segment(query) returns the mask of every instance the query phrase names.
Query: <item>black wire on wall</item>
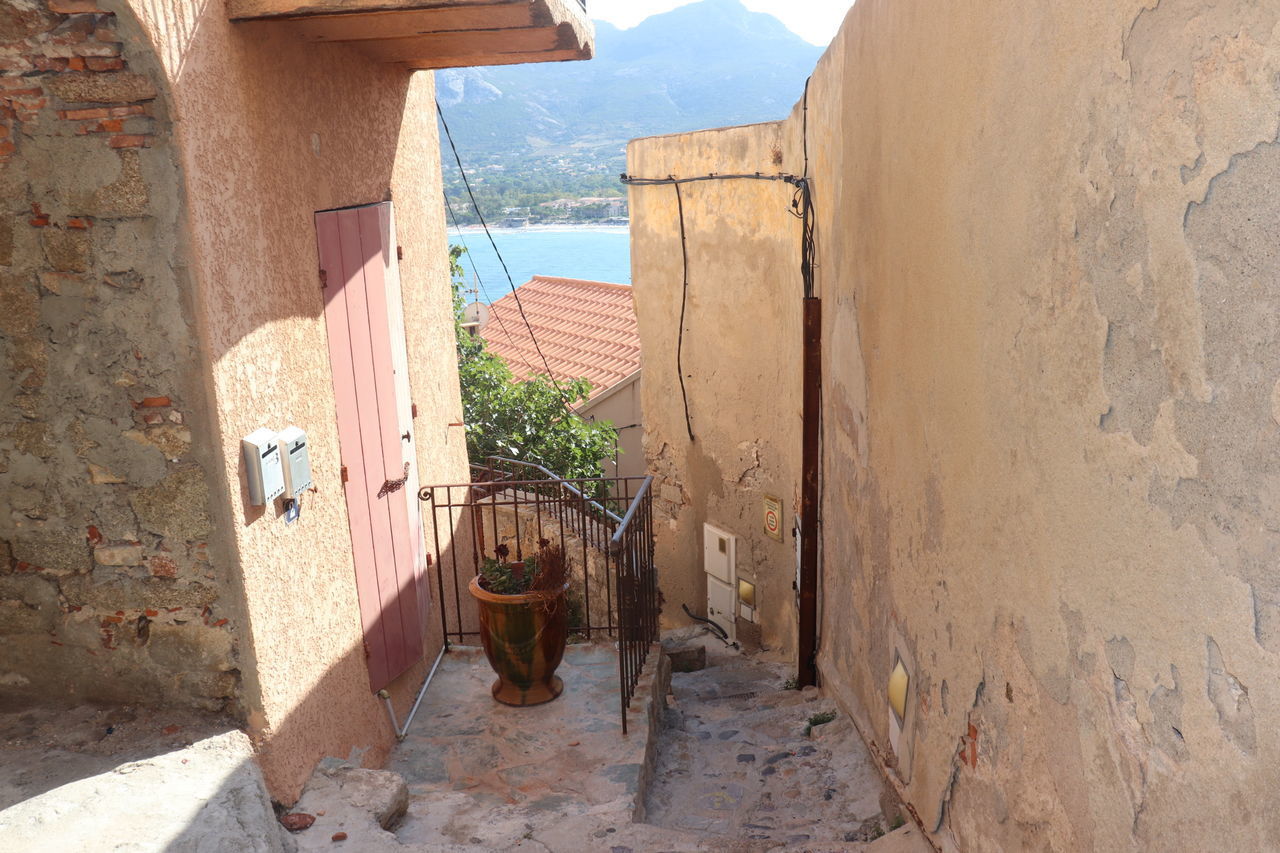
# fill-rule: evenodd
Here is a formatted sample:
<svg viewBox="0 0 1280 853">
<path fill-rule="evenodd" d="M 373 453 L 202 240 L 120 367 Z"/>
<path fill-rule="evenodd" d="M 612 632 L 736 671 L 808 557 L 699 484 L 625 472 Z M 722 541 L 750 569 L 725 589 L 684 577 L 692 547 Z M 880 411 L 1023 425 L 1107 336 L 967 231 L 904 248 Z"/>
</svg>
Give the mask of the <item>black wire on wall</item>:
<svg viewBox="0 0 1280 853">
<path fill-rule="evenodd" d="M 696 441 L 691 418 L 682 364 L 682 356 L 687 298 L 689 282 L 689 270 L 686 229 L 680 185 L 711 181 L 751 180 L 784 182 L 796 187 L 788 213 L 801 220 L 801 273 L 804 297 L 808 298 L 814 295 L 814 276 L 816 253 L 816 242 L 810 182 L 807 177 L 786 173 L 769 174 L 757 172 L 753 173 L 711 174 L 681 178 L 671 175 L 664 178 L 645 178 L 622 174 L 619 180 L 626 186 L 673 186 L 676 194 L 682 257 L 682 291 L 680 321 L 677 343 L 676 360 L 684 408 L 687 431 L 691 442 Z M 808 167 L 807 146 L 807 86 L 806 82 L 806 117 L 805 154 L 806 172 Z"/>
<path fill-rule="evenodd" d="M 521 317 L 528 331 L 534 347 L 546 369 L 548 378 L 559 395 L 565 409 L 570 415 L 574 414 L 567 396 L 552 371 L 526 315 L 515 284 L 505 261 L 497 246 L 476 200 L 450 131 L 438 101 L 436 101 L 436 109 L 469 198 L 486 235 L 504 271 Z"/>
</svg>

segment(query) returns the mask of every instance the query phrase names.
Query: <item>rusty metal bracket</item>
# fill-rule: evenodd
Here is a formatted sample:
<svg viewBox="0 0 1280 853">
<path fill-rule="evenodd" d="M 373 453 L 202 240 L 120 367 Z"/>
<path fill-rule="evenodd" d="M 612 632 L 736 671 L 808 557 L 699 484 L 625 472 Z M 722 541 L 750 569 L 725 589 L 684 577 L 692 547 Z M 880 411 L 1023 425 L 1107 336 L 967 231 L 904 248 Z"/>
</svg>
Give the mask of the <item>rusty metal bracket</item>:
<svg viewBox="0 0 1280 853">
<path fill-rule="evenodd" d="M 386 480 L 380 489 L 377 494 L 377 498 L 381 498 L 397 491 L 403 487 L 409 478 L 410 463 L 405 462 L 403 471 L 405 476 L 396 480 Z"/>
</svg>

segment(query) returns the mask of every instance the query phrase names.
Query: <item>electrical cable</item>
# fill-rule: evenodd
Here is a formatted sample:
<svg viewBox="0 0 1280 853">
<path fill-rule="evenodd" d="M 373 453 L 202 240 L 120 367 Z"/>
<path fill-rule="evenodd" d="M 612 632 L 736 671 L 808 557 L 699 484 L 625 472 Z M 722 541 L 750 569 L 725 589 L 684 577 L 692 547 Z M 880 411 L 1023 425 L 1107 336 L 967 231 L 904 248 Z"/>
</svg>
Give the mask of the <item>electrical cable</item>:
<svg viewBox="0 0 1280 853">
<path fill-rule="evenodd" d="M 476 268 L 474 258 L 470 256 L 469 247 L 458 223 L 449 196 L 445 192 L 443 196 L 446 210 L 452 223 L 456 229 L 466 255 L 471 262 L 472 272 L 479 287 L 488 302 L 492 307 L 493 301 L 487 289 Z M 502 312 L 492 312 L 509 342 L 532 374 L 538 372 L 525 356 L 523 349 L 518 346 L 513 336 L 506 326 L 502 316 Z"/>
<path fill-rule="evenodd" d="M 642 178 L 623 173 L 620 177 L 621 184 L 632 186 L 673 186 L 676 194 L 683 266 L 681 307 L 676 356 L 677 370 L 683 401 L 687 432 L 691 442 L 695 442 L 682 363 L 683 342 L 689 282 L 689 271 L 686 229 L 680 185 L 700 182 L 732 180 L 753 180 L 785 182 L 796 187 L 789 212 L 802 220 L 802 247 L 801 270 L 805 296 L 811 296 L 813 288 L 813 234 L 811 196 L 807 177 L 786 173 L 768 174 L 756 172 L 750 173 L 711 174 L 680 178 L 670 174 L 665 178 Z"/>
<path fill-rule="evenodd" d="M 680 605 L 687 616 L 699 622 L 704 623 L 709 626 L 713 633 L 727 645 L 731 645 L 728 639 L 728 632 L 721 626 L 711 619 L 699 616 L 693 613 L 685 602 Z M 736 643 L 731 644 L 736 647 Z"/>
<path fill-rule="evenodd" d="M 570 415 L 574 414 L 567 396 L 561 387 L 537 341 L 536 336 L 525 312 L 509 269 L 498 248 L 477 202 L 442 110 L 437 99 L 435 103 L 439 118 L 473 207 L 489 241 L 504 271 L 520 314 L 528 331 L 533 345 L 546 369 L 548 378 L 557 392 L 565 409 Z"/>
<path fill-rule="evenodd" d="M 687 432 L 691 443 L 696 441 L 692 426 L 688 398 L 682 364 L 682 356 L 689 278 L 689 271 L 685 223 L 680 183 L 672 183 L 676 194 L 682 254 L 683 274 L 681 306 L 676 356 L 677 370 L 683 401 Z"/>
</svg>

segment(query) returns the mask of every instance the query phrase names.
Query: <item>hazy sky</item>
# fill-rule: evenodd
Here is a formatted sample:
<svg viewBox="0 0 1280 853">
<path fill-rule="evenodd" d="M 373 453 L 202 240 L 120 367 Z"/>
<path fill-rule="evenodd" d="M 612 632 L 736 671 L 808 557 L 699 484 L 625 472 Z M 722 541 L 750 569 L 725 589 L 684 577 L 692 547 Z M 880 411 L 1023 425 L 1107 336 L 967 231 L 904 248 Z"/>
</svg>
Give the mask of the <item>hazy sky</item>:
<svg viewBox="0 0 1280 853">
<path fill-rule="evenodd" d="M 834 36 L 854 0 L 742 0 L 743 4 L 753 11 L 768 13 L 778 18 L 791 30 L 812 43 L 825 47 Z M 684 5 L 694 0 L 588 0 L 588 10 L 591 18 L 602 19 L 623 28 L 634 26 L 648 16 Z"/>
</svg>

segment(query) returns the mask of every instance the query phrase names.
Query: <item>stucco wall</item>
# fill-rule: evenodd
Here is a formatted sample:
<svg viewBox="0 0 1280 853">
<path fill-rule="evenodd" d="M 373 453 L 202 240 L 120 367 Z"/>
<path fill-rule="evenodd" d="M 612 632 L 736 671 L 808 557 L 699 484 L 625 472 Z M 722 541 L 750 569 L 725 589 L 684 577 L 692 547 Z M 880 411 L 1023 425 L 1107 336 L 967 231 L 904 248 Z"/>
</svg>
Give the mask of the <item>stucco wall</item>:
<svg viewBox="0 0 1280 853">
<path fill-rule="evenodd" d="M 737 574 L 756 583 L 764 646 L 783 657 L 795 655 L 794 554 L 789 518 L 798 510 L 800 458 L 800 350 L 795 344 L 801 319 L 798 221 L 790 213 L 793 188 L 781 182 L 726 181 L 686 184 L 680 187 L 688 238 L 688 289 L 681 357 L 689 406 L 688 424 L 676 364 L 684 274 L 676 193 L 671 185 L 632 188 L 632 277 L 642 348 L 642 402 L 645 456 L 655 480 L 655 563 L 660 566 L 664 625 L 684 623 L 681 605 L 704 614 L 707 594 L 702 569 L 703 523 L 710 523 L 737 536 Z M 641 140 L 628 150 L 628 172 L 639 177 L 692 176 L 712 173 L 775 173 L 781 169 L 785 134 L 780 123 Z M 767 495 L 781 499 L 786 517 L 782 542 L 770 538 L 763 529 L 763 499 Z"/>
<path fill-rule="evenodd" d="M 624 380 L 580 409 L 580 415 L 590 420 L 608 421 L 618 430 L 617 455 L 603 460 L 603 477 L 643 477 L 646 471 L 643 447 L 643 434 L 641 408 L 641 378 L 638 373 L 634 377 Z"/>
<path fill-rule="evenodd" d="M 158 64 L 136 20 L 120 3 L 54 0 L 6 5 L 0 11 L 0 343 L 3 354 L 0 417 L 0 693 L 52 704 L 85 700 L 186 705 L 216 711 L 237 711 L 237 609 L 228 551 L 218 539 L 210 516 L 208 416 L 196 351 L 181 219 L 181 182 L 172 130 L 173 109 Z"/>
<path fill-rule="evenodd" d="M 354 754 L 370 766 L 382 762 L 393 739 L 384 707 L 369 691 L 345 507 L 313 219 L 316 210 L 395 199 L 420 482 L 460 482 L 467 474 L 457 387 L 431 77 L 375 63 L 347 48 L 306 45 L 285 27 L 228 24 L 220 2 L 49 0 L 0 8 L 0 177 L 5 205 L 0 231 L 0 334 L 9 382 L 0 422 L 0 688 L 48 702 L 88 699 L 147 704 L 184 704 L 243 716 L 254 739 L 273 795 L 290 802 L 319 757 Z M 286 526 L 278 510 L 248 508 L 238 440 L 257 427 L 306 429 L 317 489 L 304 495 L 302 519 Z M 389 688 L 402 717 L 441 643 L 437 609 L 427 624 L 427 657 Z"/>
<path fill-rule="evenodd" d="M 193 275 L 198 282 L 195 314 L 208 367 L 210 408 L 216 413 L 219 506 L 238 553 L 252 655 L 246 660 L 244 697 L 250 732 L 262 748 L 261 762 L 273 795 L 291 801 L 314 763 L 324 755 L 360 754 L 367 765 L 380 764 L 393 740 L 385 709 L 369 690 L 345 505 L 313 221 L 314 211 L 393 199 L 396 205 L 413 397 L 420 414 L 415 426 L 421 480 L 459 482 L 466 472 L 462 433 L 447 424 L 460 420 L 456 381 L 431 76 L 375 63 L 347 47 L 306 44 L 284 24 L 229 24 L 220 4 L 193 2 L 138 3 L 169 77 L 187 189 Z M 286 526 L 277 508 L 249 508 L 240 458 L 239 439 L 260 426 L 282 428 L 292 423 L 307 431 L 317 491 L 304 495 L 300 522 Z M 402 715 L 440 643 L 437 616 L 432 609 L 426 660 L 390 688 Z"/>
<path fill-rule="evenodd" d="M 860 0 L 813 75 L 808 102 L 808 150 L 818 207 L 819 291 L 824 307 L 823 634 L 819 665 L 826 684 L 851 711 L 928 829 L 965 849 L 1271 849 L 1280 820 L 1265 804 L 1278 779 L 1275 489 L 1277 450 L 1276 279 L 1280 6 L 1239 1 L 1094 2 L 1085 16 L 1073 4 L 987 0 L 976 7 L 903 0 Z M 632 190 L 634 278 L 646 356 L 673 348 L 677 283 L 664 256 L 677 253 L 669 188 Z M 631 172 L 686 175 L 740 167 L 743 146 L 767 146 L 780 131 L 765 127 L 632 143 Z M 735 186 L 715 208 L 690 208 L 690 248 L 709 260 L 760 250 L 756 227 L 777 205 Z M 645 364 L 650 454 L 688 456 L 687 477 L 696 477 L 698 460 L 761 437 L 754 428 L 691 444 L 649 402 L 679 398 L 670 362 Z M 897 756 L 889 744 L 885 684 L 896 649 L 913 664 L 913 694 Z M 798 276 L 741 278 L 706 267 L 705 290 L 739 287 L 743 303 L 798 289 Z M 771 399 L 739 385 L 729 395 L 694 386 L 694 414 L 720 403 L 751 412 Z M 803 169 L 800 104 L 785 124 L 781 170 Z M 671 537 L 689 539 L 705 496 L 692 495 Z M 716 368 L 756 352 L 722 336 Z M 779 322 L 783 351 L 799 353 L 798 323 Z"/>
</svg>

